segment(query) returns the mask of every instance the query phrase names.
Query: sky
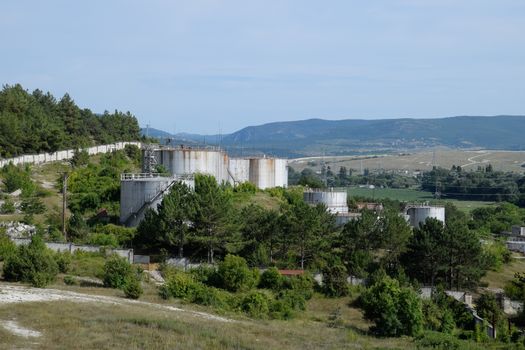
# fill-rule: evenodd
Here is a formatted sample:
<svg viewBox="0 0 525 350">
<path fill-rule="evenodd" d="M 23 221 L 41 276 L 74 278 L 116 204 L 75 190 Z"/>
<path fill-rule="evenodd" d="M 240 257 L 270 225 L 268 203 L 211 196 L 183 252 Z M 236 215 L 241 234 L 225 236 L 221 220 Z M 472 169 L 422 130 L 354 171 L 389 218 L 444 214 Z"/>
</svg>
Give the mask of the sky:
<svg viewBox="0 0 525 350">
<path fill-rule="evenodd" d="M 98 112 L 115 109 L 132 112 L 142 124 L 169 131 L 212 134 L 233 132 L 243 127 L 277 121 L 317 118 L 332 119 L 370 119 L 403 117 L 428 118 L 461 115 L 525 114 L 525 0 L 326 0 L 223 0 L 121 0 L 60 1 L 18 0 L 0 2 L 0 81 L 4 84 L 19 84 L 31 91 L 38 88 L 59 97 L 68 92 L 79 106 Z"/>
</svg>

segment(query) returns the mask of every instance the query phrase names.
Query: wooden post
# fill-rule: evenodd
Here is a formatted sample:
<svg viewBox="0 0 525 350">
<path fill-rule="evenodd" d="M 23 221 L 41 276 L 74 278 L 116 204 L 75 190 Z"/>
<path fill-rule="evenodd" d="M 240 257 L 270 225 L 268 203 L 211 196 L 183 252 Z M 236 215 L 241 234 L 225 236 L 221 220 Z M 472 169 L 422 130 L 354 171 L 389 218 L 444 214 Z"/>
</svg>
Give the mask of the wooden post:
<svg viewBox="0 0 525 350">
<path fill-rule="evenodd" d="M 62 231 L 65 241 L 67 242 L 66 221 L 66 214 L 67 194 L 67 180 L 68 176 L 67 172 L 63 172 L 63 186 L 62 193 L 63 197 L 62 204 Z"/>
</svg>

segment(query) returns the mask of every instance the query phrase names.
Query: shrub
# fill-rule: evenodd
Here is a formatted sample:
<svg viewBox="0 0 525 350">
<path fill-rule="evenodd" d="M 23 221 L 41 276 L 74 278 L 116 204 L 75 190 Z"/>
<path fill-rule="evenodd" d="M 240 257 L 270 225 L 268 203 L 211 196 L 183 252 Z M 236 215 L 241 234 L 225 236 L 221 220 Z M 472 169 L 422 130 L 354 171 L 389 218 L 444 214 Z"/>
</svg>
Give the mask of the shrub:
<svg viewBox="0 0 525 350">
<path fill-rule="evenodd" d="M 15 253 L 17 249 L 16 246 L 5 233 L 6 232 L 0 232 L 0 261 L 4 261 L 7 257 Z"/>
<path fill-rule="evenodd" d="M 0 214 L 11 214 L 15 212 L 15 206 L 12 200 L 8 199 L 6 199 L 2 205 L 0 207 Z"/>
<path fill-rule="evenodd" d="M 71 254 L 68 252 L 64 252 L 62 253 L 58 252 L 56 253 L 55 254 L 55 260 L 58 266 L 59 272 L 61 273 L 65 273 L 69 272 L 70 266 L 71 266 L 72 258 Z"/>
<path fill-rule="evenodd" d="M 271 301 L 268 296 L 264 293 L 259 291 L 252 291 L 245 296 L 242 300 L 241 305 L 241 309 L 245 312 L 252 317 L 257 318 L 266 318 L 269 313 L 269 305 Z"/>
<path fill-rule="evenodd" d="M 223 288 L 233 292 L 250 289 L 255 283 L 254 273 L 249 269 L 244 258 L 228 254 L 225 258 L 224 261 L 219 264 L 218 273 Z"/>
<path fill-rule="evenodd" d="M 271 318 L 276 319 L 287 320 L 292 318 L 293 316 L 293 311 L 289 304 L 282 300 L 273 300 L 269 306 L 269 310 Z"/>
<path fill-rule="evenodd" d="M 189 273 L 195 281 L 211 286 L 220 286 L 220 282 L 219 277 L 215 268 L 214 267 L 204 266 L 201 265 L 196 268 L 190 269 Z"/>
<path fill-rule="evenodd" d="M 333 265 L 331 266 L 327 266 L 322 270 L 323 280 L 322 291 L 326 296 L 333 297 L 339 297 L 347 295 L 349 291 L 348 286 L 346 268 L 342 265 Z"/>
<path fill-rule="evenodd" d="M 451 335 L 435 332 L 426 332 L 419 336 L 416 340 L 419 348 L 429 348 L 439 350 L 457 350 L 461 349 L 461 345 L 460 341 Z"/>
<path fill-rule="evenodd" d="M 167 299 L 171 297 L 176 298 L 180 298 L 192 300 L 194 292 L 197 288 L 196 282 L 192 279 L 190 275 L 182 272 L 176 272 L 178 273 L 170 274 L 167 278 L 165 284 L 160 287 L 159 293 L 162 298 Z"/>
<path fill-rule="evenodd" d="M 363 308 L 365 318 L 375 323 L 373 329 L 377 334 L 385 336 L 397 336 L 406 335 L 413 336 L 419 333 L 422 327 L 423 318 L 421 301 L 415 291 L 409 288 L 404 287 L 400 287 L 398 281 L 389 277 L 386 277 L 365 291 L 361 296 L 361 304 Z"/>
<path fill-rule="evenodd" d="M 291 309 L 296 310 L 305 310 L 306 306 L 306 301 L 302 293 L 298 291 L 294 290 L 285 290 L 280 292 L 277 296 L 277 299 L 282 301 L 290 307 Z"/>
<path fill-rule="evenodd" d="M 36 214 L 41 214 L 45 212 L 46 208 L 43 202 L 38 198 L 27 198 L 22 201 L 21 206 L 22 213 L 35 215 Z"/>
<path fill-rule="evenodd" d="M 118 246 L 118 241 L 116 237 L 112 235 L 108 234 L 100 233 L 95 233 L 89 236 L 89 238 L 88 243 L 93 245 L 100 246 L 112 247 L 114 248 Z"/>
<path fill-rule="evenodd" d="M 261 274 L 260 280 L 258 286 L 260 288 L 265 288 L 273 290 L 277 290 L 281 289 L 283 282 L 283 278 L 280 274 L 277 268 L 273 267 L 271 267 L 265 271 Z"/>
<path fill-rule="evenodd" d="M 295 276 L 290 279 L 290 284 L 292 289 L 296 292 L 302 295 L 305 300 L 309 300 L 313 296 L 314 290 L 314 280 L 312 276 L 307 273 L 302 274 L 304 275 Z"/>
<path fill-rule="evenodd" d="M 65 275 L 67 276 L 64 276 L 64 283 L 67 285 L 74 285 L 76 284 L 76 280 L 73 276 L 69 275 Z"/>
<path fill-rule="evenodd" d="M 116 255 L 113 255 L 107 259 L 104 265 L 104 274 L 103 281 L 105 287 L 116 288 L 120 289 L 124 287 L 126 280 L 132 273 L 131 265 L 125 259 L 120 257 Z"/>
<path fill-rule="evenodd" d="M 200 284 L 193 285 L 192 298 L 192 302 L 202 305 L 208 306 L 212 306 L 218 309 L 229 309 L 232 305 L 232 299 L 235 298 L 228 293 L 219 289 L 212 287 L 208 287 L 204 285 Z"/>
<path fill-rule="evenodd" d="M 53 254 L 50 250 L 46 248 L 41 238 L 34 236 L 30 244 L 19 246 L 15 254 L 9 255 L 5 261 L 3 270 L 4 278 L 9 281 L 21 281 L 30 283 L 36 287 L 44 287 L 54 281 L 58 272 L 58 266 L 54 259 Z"/>
<path fill-rule="evenodd" d="M 132 299 L 137 299 L 143 294 L 143 290 L 139 279 L 134 275 L 130 275 L 124 282 L 123 291 L 124 292 L 126 297 Z"/>
</svg>

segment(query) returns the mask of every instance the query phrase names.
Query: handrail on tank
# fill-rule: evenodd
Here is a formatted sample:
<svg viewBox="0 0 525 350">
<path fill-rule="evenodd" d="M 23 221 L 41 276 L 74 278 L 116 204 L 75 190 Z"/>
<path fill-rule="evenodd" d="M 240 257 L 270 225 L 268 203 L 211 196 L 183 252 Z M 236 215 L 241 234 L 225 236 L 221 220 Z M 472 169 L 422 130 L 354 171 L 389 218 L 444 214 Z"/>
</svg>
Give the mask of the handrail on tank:
<svg viewBox="0 0 525 350">
<path fill-rule="evenodd" d="M 121 180 L 135 180 L 140 179 L 161 178 L 171 178 L 179 180 L 190 180 L 194 179 L 194 175 L 192 174 L 185 174 L 173 176 L 164 174 L 156 173 L 122 173 L 121 176 Z"/>
</svg>

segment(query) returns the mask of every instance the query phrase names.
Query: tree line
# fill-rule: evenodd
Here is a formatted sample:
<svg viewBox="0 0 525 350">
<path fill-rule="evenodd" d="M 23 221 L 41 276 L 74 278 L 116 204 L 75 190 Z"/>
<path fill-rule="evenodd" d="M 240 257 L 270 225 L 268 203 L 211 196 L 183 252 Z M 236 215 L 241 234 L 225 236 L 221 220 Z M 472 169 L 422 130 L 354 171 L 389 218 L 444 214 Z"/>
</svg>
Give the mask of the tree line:
<svg viewBox="0 0 525 350">
<path fill-rule="evenodd" d="M 524 206 L 525 204 L 525 177 L 521 174 L 510 172 L 496 171 L 490 164 L 484 167 L 479 167 L 475 170 L 470 171 L 466 171 L 459 166 L 453 166 L 449 169 L 437 167 L 428 172 L 423 173 L 421 180 L 421 188 L 426 191 L 435 192 L 444 198 L 466 199 L 488 201 L 496 201 L 500 202 L 505 201 Z"/>
<path fill-rule="evenodd" d="M 38 89 L 30 93 L 17 83 L 13 86 L 5 85 L 0 93 L 0 156 L 6 158 L 26 154 L 53 152 L 63 149 L 80 148 L 100 144 L 106 144 L 121 141 L 134 141 L 140 139 L 140 129 L 136 117 L 129 112 L 115 111 L 111 113 L 107 111 L 100 115 L 89 110 L 80 108 L 68 94 L 57 100 L 50 92 L 45 93 Z"/>
</svg>

